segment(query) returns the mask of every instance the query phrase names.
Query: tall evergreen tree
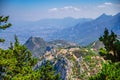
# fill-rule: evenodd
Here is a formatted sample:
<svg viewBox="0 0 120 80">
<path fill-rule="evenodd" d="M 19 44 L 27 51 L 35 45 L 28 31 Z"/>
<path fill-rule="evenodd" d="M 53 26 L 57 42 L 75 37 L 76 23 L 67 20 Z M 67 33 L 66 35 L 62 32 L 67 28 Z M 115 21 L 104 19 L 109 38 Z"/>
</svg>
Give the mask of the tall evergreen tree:
<svg viewBox="0 0 120 80">
<path fill-rule="evenodd" d="M 120 42 L 118 39 L 117 41 L 117 36 L 112 30 L 110 35 L 108 29 L 105 29 L 104 34 L 104 35 L 99 38 L 100 42 L 101 40 L 105 46 L 105 49 L 101 48 L 100 51 L 100 55 L 104 57 L 106 60 L 111 60 L 108 62 L 104 63 L 102 69 L 97 75 L 93 76 L 90 77 L 89 80 L 120 80 L 120 75 L 119 77 L 120 73 Z M 112 60 L 112 64 L 111 62 Z"/>
<path fill-rule="evenodd" d="M 10 42 L 10 47 L 6 50 L 5 50 L 1 48 L 0 49 L 0 80 L 59 80 L 60 77 L 57 73 L 56 75 L 54 69 L 53 71 L 53 66 L 47 63 L 45 67 L 44 65 L 40 68 L 41 69 L 33 70 L 33 68 L 36 64 L 37 63 L 37 59 L 32 57 L 32 55 L 30 51 L 23 45 L 20 44 L 18 40 L 17 36 L 15 36 L 15 40 L 14 45 L 11 43 Z M 0 25 L 0 29 L 4 30 L 12 25 L 9 22 L 7 25 L 6 22 L 7 22 L 9 17 L 8 16 L 3 18 L 4 17 L 0 16 Z M 5 41 L 4 39 L 0 39 L 0 42 L 4 42 Z M 5 24 L 2 24 L 1 22 L 4 22 Z M 45 75 L 45 79 L 44 77 Z M 47 73 L 48 72 L 50 73 Z"/>
<path fill-rule="evenodd" d="M 11 47 L 10 45 L 9 49 L 6 50 L 0 49 L 0 79 L 7 80 L 12 80 L 10 79 L 19 80 L 60 80 L 60 75 L 55 73 L 55 71 L 52 64 L 51 65 L 49 61 L 46 62 L 46 63 L 36 70 L 33 70 L 34 65 L 36 65 L 37 61 L 37 59 L 33 58 L 31 52 L 28 50 L 27 49 L 25 46 L 20 44 L 17 38 L 17 36 L 15 36 L 15 42 L 13 46 L 11 43 Z"/>
<path fill-rule="evenodd" d="M 15 42 L 13 46 L 6 50 L 0 49 L 0 58 L 1 56 L 0 61 L 0 69 L 1 73 L 0 71 L 0 76 L 4 79 L 8 80 L 13 78 L 17 76 L 17 77 L 21 76 L 23 79 L 26 75 L 30 74 L 29 75 L 35 71 L 32 70 L 33 66 L 37 63 L 37 60 L 34 58 L 32 58 L 31 52 L 28 50 L 27 49 L 24 45 L 20 45 L 16 36 L 15 37 Z M 29 78 L 31 77 L 30 75 Z"/>
<path fill-rule="evenodd" d="M 42 76 L 41 75 L 40 80 L 62 80 L 60 78 L 60 74 L 56 74 L 53 66 L 50 62 L 51 61 L 46 61 L 46 62 L 40 69 L 40 73 Z"/>
<path fill-rule="evenodd" d="M 7 23 L 7 22 L 9 18 L 9 16 L 4 16 L 6 17 L 0 16 L 0 30 L 4 30 L 10 27 L 11 26 L 13 25 L 11 23 Z M 4 39 L 0 39 L 0 42 L 4 42 L 5 40 Z"/>
<path fill-rule="evenodd" d="M 113 62 L 118 61 L 120 60 L 119 58 L 120 58 L 119 54 L 120 56 L 120 52 L 118 51 L 120 51 L 119 46 L 120 48 L 120 41 L 118 40 L 117 39 L 117 35 L 112 31 L 111 30 L 111 35 L 108 30 L 108 29 L 105 28 L 104 35 L 99 38 L 100 41 L 102 41 L 105 47 L 107 54 L 102 54 L 104 53 L 100 52 L 101 55 L 105 56 L 106 59 L 109 59 L 113 61 Z"/>
</svg>

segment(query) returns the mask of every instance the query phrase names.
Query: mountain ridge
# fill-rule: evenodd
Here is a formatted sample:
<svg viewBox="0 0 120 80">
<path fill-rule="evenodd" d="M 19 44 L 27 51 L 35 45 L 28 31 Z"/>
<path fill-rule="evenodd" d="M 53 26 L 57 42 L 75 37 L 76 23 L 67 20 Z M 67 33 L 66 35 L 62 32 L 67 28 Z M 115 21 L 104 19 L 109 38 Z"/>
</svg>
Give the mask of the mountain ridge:
<svg viewBox="0 0 120 80">
<path fill-rule="evenodd" d="M 115 15 L 114 16 L 102 14 L 102 15 L 95 19 L 81 24 L 76 24 L 78 25 L 65 29 L 64 29 L 53 34 L 54 35 L 60 35 L 58 36 L 53 36 L 54 39 L 61 39 L 77 43 L 82 45 L 86 45 L 98 39 L 103 32 L 105 28 L 108 28 L 109 30 L 113 30 L 117 35 L 120 34 L 120 13 L 119 13 Z"/>
<path fill-rule="evenodd" d="M 77 46 L 80 46 L 74 43 L 62 40 L 56 40 L 50 41 L 48 42 L 43 39 L 44 38 L 38 37 L 30 37 L 25 43 L 24 45 L 32 52 L 34 57 L 38 57 L 42 56 L 48 51 L 50 51 L 55 48 L 63 48 L 63 47 L 65 48 Z"/>
</svg>

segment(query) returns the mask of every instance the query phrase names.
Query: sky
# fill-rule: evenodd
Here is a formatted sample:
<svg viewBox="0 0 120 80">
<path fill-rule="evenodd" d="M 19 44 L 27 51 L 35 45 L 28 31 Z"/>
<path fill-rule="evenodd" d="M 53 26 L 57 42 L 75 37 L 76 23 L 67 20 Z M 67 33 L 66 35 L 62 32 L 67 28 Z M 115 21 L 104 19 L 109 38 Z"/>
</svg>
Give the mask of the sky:
<svg viewBox="0 0 120 80">
<path fill-rule="evenodd" d="M 52 18 L 62 18 L 66 17 L 81 18 L 93 18 L 93 19 L 99 16 L 104 13 L 108 14 L 109 15 L 114 15 L 120 12 L 120 1 L 118 0 L 0 0 L 0 15 L 8 15 L 10 16 L 10 20 L 15 21 L 36 21 L 41 19 Z"/>
</svg>

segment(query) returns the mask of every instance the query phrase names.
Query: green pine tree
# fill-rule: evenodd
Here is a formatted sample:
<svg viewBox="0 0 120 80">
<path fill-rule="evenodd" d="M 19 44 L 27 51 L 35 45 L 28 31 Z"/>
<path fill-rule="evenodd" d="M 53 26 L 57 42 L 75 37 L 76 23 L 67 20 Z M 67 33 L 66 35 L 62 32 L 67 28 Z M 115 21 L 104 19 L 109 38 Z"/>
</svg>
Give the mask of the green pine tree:
<svg viewBox="0 0 120 80">
<path fill-rule="evenodd" d="M 34 69 L 32 69 L 35 64 L 37 63 L 37 59 L 33 58 L 32 57 L 31 52 L 28 50 L 27 49 L 24 45 L 20 45 L 16 36 L 15 37 L 15 42 L 13 46 L 6 50 L 0 49 L 0 72 L 1 70 L 0 74 L 1 78 L 6 79 L 4 80 L 9 80 L 15 77 L 19 77 L 19 75 L 22 79 L 23 78 L 27 76 L 28 76 L 30 80 L 32 77 L 32 73 L 33 73 L 37 72 L 32 70 Z"/>
<path fill-rule="evenodd" d="M 104 57 L 104 59 L 109 60 L 110 60 L 110 61 L 103 64 L 102 69 L 97 75 L 93 76 L 90 77 L 89 80 L 120 80 L 120 75 L 119 77 L 120 73 L 120 42 L 118 39 L 117 41 L 117 36 L 112 30 L 110 35 L 109 33 L 110 32 L 106 29 L 105 28 L 104 35 L 99 38 L 100 42 L 101 40 L 105 46 L 105 49 L 101 48 L 100 51 L 100 55 Z M 112 50 L 112 54 L 111 52 Z"/>
<path fill-rule="evenodd" d="M 55 74 L 55 71 L 52 64 L 50 64 L 50 61 L 48 61 L 44 64 L 46 65 L 43 65 L 40 69 L 40 73 L 42 76 L 41 75 L 40 80 L 60 80 L 60 74 Z"/>
<path fill-rule="evenodd" d="M 10 27 L 11 26 L 13 25 L 11 23 L 7 23 L 7 22 L 9 18 L 9 16 L 4 16 L 6 17 L 0 16 L 0 30 L 4 30 Z M 0 42 L 4 42 L 5 40 L 4 39 L 0 39 Z"/>
<path fill-rule="evenodd" d="M 120 51 L 119 53 L 120 49 L 120 41 L 118 40 L 117 39 L 117 35 L 112 31 L 111 30 L 111 35 L 108 30 L 108 29 L 105 28 L 104 35 L 99 38 L 99 40 L 103 42 L 104 46 L 105 46 L 106 54 L 102 53 L 102 51 L 99 53 L 104 56 L 105 59 L 112 60 L 112 62 L 120 61 L 119 57 L 120 59 Z M 103 50 L 102 48 L 101 50 Z"/>
</svg>

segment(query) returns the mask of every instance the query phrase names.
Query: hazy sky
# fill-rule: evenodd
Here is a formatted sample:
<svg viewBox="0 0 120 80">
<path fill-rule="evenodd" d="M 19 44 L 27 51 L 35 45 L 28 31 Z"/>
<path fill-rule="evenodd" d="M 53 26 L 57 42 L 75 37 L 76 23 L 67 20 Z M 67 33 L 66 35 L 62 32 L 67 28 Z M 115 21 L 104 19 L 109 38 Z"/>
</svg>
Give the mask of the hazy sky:
<svg viewBox="0 0 120 80">
<path fill-rule="evenodd" d="M 3 15 L 10 15 L 10 19 L 14 21 L 34 21 L 46 18 L 62 18 L 66 17 L 83 18 L 95 18 L 102 14 L 103 13 L 105 13 L 109 15 L 114 15 L 119 12 L 120 12 L 120 1 L 118 0 L 0 0 L 0 14 Z"/>
</svg>

